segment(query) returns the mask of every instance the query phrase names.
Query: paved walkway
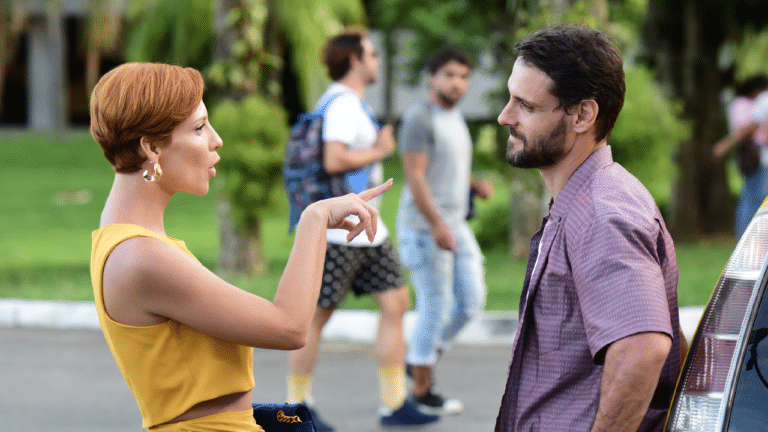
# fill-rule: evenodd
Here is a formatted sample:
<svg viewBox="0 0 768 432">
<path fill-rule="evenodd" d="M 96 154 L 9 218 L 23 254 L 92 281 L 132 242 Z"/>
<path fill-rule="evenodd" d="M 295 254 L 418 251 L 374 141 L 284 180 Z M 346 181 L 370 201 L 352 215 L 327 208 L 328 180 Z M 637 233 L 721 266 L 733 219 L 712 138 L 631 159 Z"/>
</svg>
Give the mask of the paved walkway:
<svg viewBox="0 0 768 432">
<path fill-rule="evenodd" d="M 11 432 L 136 432 L 140 430 L 141 419 L 138 408 L 109 351 L 101 332 L 89 330 L 60 330 L 0 328 L 0 379 L 3 389 L 0 393 L 0 430 Z M 316 369 L 314 391 L 315 404 L 325 419 L 337 427 L 338 432 L 398 432 L 403 429 L 379 427 L 377 411 L 379 402 L 374 351 L 372 344 L 365 342 L 326 342 L 321 347 L 320 360 Z M 461 415 L 442 418 L 438 423 L 418 430 L 426 432 L 474 431 L 492 431 L 503 391 L 510 354 L 509 346 L 458 345 L 444 356 L 436 370 L 439 392 L 464 400 L 466 410 Z M 285 401 L 286 351 L 254 350 L 254 370 L 256 385 L 253 395 L 255 401 Z"/>
<path fill-rule="evenodd" d="M 116 365 L 100 331 L 93 303 L 38 302 L 0 299 L 0 383 L 4 384 L 0 396 L 0 415 L 3 431 L 24 432 L 76 431 L 81 432 L 134 432 L 139 431 L 141 419 L 135 402 Z M 372 341 L 377 321 L 377 313 L 368 311 L 338 311 L 327 325 L 315 377 L 314 394 L 316 406 L 327 420 L 336 426 L 338 432 L 399 431 L 379 427 L 377 418 L 378 390 Z M 462 332 L 456 346 L 443 357 L 436 371 L 439 392 L 464 400 L 466 410 L 461 415 L 443 418 L 440 422 L 420 430 L 427 432 L 470 431 L 488 431 L 493 429 L 506 378 L 511 346 L 517 322 L 515 313 L 486 313 Z M 286 351 L 254 350 L 254 367 L 256 382 L 254 401 L 281 401 L 285 399 Z M 681 321 L 685 332 L 690 338 L 701 314 L 701 308 L 681 309 Z M 415 316 L 409 313 L 406 320 L 406 334 L 410 334 Z"/>
</svg>

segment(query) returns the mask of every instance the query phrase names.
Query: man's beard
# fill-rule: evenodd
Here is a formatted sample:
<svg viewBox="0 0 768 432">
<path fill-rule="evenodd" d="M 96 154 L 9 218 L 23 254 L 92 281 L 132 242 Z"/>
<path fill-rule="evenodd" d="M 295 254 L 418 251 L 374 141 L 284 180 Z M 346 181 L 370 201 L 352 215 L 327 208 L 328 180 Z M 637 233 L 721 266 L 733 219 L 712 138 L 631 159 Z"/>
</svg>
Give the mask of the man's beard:
<svg viewBox="0 0 768 432">
<path fill-rule="evenodd" d="M 449 92 L 444 92 L 436 91 L 435 94 L 442 104 L 444 106 L 448 107 L 452 107 L 456 105 L 460 100 L 461 96 L 455 98 L 449 95 Z"/>
<path fill-rule="evenodd" d="M 528 139 L 510 127 L 508 127 L 511 136 L 521 140 L 523 144 L 523 148 L 515 153 L 512 147 L 512 141 L 508 142 L 506 158 L 509 164 L 518 168 L 542 168 L 551 166 L 560 161 L 566 153 L 565 148 L 565 139 L 566 127 L 565 118 L 563 116 L 558 123 L 546 137 L 536 140 L 529 145 Z"/>
<path fill-rule="evenodd" d="M 366 74 L 365 79 L 366 86 L 370 86 L 376 82 L 378 78 L 378 74 L 374 72 L 372 72 Z"/>
</svg>

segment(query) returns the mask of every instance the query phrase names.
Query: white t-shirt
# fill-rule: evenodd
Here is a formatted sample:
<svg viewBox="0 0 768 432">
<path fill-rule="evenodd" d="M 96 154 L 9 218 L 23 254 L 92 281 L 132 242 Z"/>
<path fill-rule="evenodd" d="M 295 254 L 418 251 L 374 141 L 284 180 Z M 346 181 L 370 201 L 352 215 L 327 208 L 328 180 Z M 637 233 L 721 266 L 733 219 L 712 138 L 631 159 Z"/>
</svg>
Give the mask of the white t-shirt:
<svg viewBox="0 0 768 432">
<path fill-rule="evenodd" d="M 373 146 L 378 135 L 378 129 L 364 109 L 360 98 L 348 86 L 335 82 L 330 86 L 319 100 L 316 108 L 322 106 L 330 96 L 339 93 L 345 93 L 338 96 L 330 103 L 325 112 L 323 128 L 323 138 L 325 142 L 336 141 L 344 143 L 353 151 L 367 150 Z M 388 236 L 388 231 L 379 215 L 376 235 L 372 244 L 364 233 L 359 235 L 348 244 L 346 238 L 348 231 L 341 229 L 328 229 L 326 238 L 329 243 L 362 247 L 363 246 L 380 246 Z M 381 162 L 377 162 L 371 165 L 368 188 L 381 184 L 383 180 L 383 170 Z M 380 205 L 380 198 L 375 198 L 369 202 L 377 209 Z M 360 219 L 355 216 L 350 216 L 349 219 L 356 222 Z"/>
</svg>

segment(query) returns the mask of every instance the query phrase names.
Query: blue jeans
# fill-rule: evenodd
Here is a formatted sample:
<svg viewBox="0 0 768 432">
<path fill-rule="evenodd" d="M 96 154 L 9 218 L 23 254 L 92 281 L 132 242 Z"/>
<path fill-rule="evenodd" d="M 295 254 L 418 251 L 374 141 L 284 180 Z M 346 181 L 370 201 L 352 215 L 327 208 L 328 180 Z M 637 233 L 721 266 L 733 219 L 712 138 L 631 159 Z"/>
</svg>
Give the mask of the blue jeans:
<svg viewBox="0 0 768 432">
<path fill-rule="evenodd" d="M 429 230 L 417 230 L 399 227 L 398 231 L 399 247 L 402 264 L 409 270 L 416 295 L 416 309 L 417 319 L 414 331 L 410 338 L 407 356 L 407 363 L 426 367 L 437 362 L 437 349 L 446 350 L 459 332 L 484 305 L 486 298 L 486 288 L 484 280 L 483 255 L 471 229 L 466 223 L 461 223 L 452 230 L 458 244 L 456 252 L 447 251 L 438 248 Z"/>
<path fill-rule="evenodd" d="M 738 201 L 735 220 L 735 233 L 737 239 L 741 237 L 756 212 L 759 208 L 768 193 L 768 168 L 761 165 L 756 171 L 749 175 L 742 175 L 743 184 L 741 194 Z"/>
</svg>

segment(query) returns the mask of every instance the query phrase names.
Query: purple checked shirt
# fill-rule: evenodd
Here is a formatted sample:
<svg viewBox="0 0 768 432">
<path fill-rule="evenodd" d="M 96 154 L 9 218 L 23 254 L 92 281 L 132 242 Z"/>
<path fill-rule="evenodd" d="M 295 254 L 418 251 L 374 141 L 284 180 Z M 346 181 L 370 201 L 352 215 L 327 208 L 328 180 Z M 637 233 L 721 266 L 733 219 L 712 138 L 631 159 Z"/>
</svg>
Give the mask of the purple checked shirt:
<svg viewBox="0 0 768 432">
<path fill-rule="evenodd" d="M 673 337 L 672 348 L 662 371 L 656 392 L 639 431 L 661 431 L 680 367 L 679 328 L 677 293 L 678 272 L 673 244 L 655 202 L 642 184 L 613 160 L 610 146 L 595 152 L 576 170 L 552 204 L 540 230 L 532 237 L 527 270 L 520 302 L 520 319 L 514 343 L 507 384 L 496 425 L 496 432 L 528 431 L 590 431 L 597 411 L 605 351 L 610 344 L 625 337 L 642 332 L 662 332 Z"/>
</svg>

